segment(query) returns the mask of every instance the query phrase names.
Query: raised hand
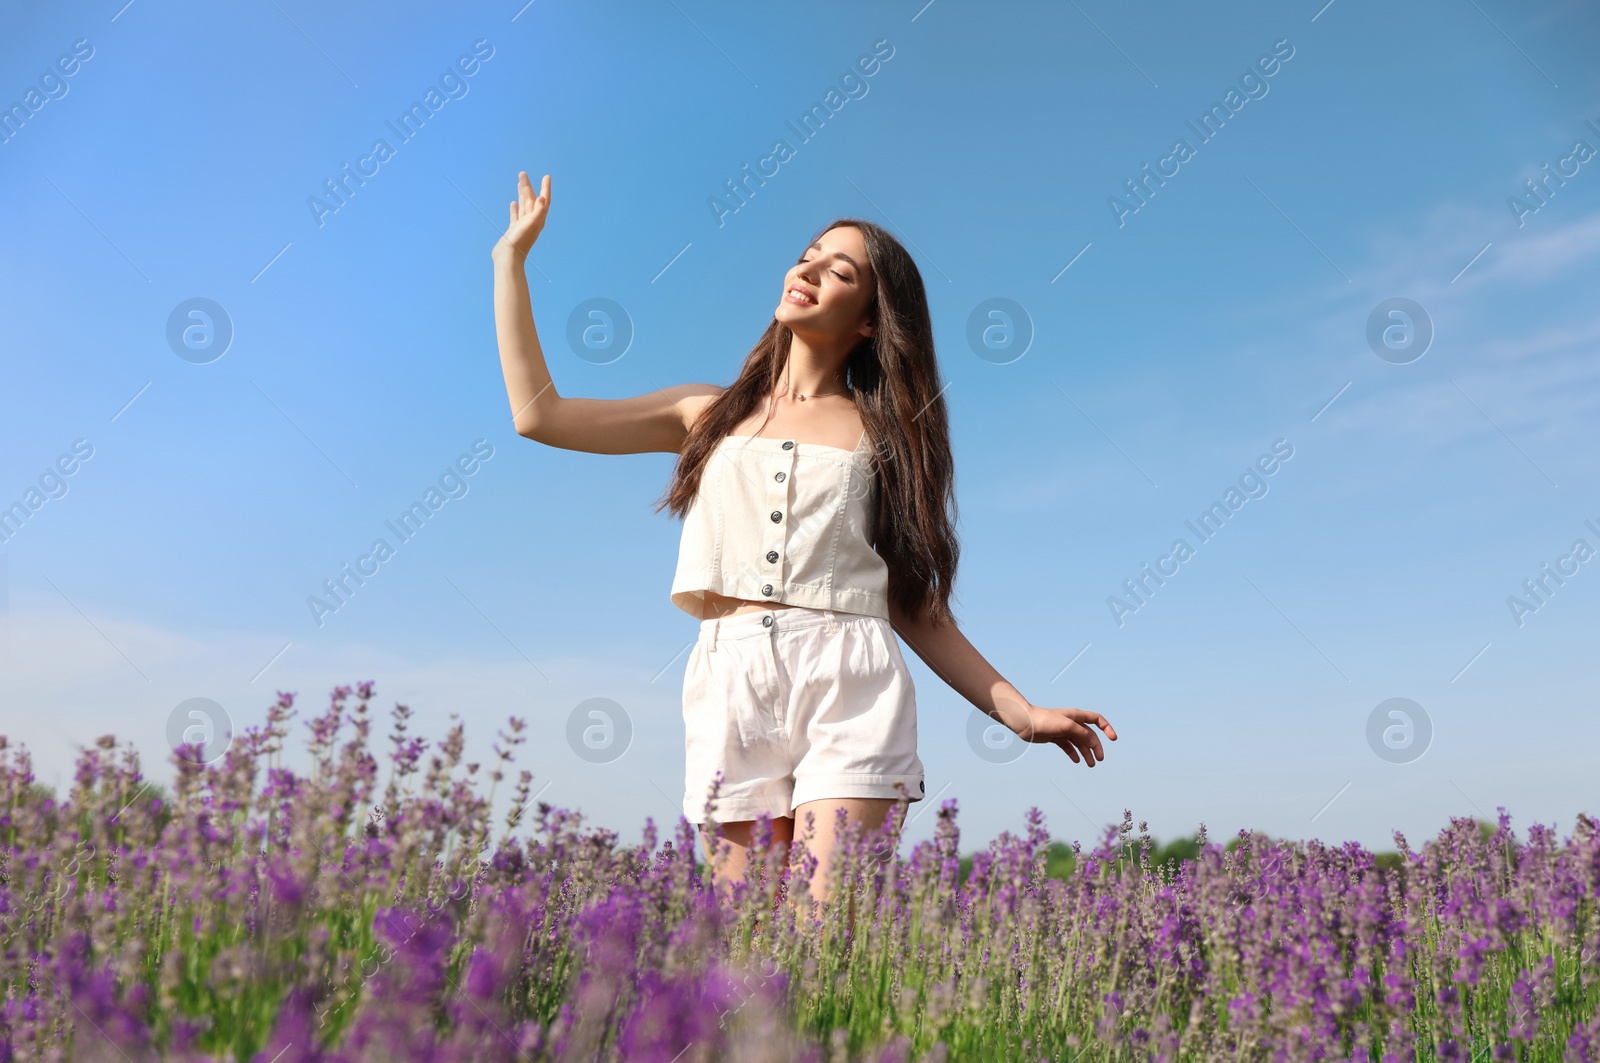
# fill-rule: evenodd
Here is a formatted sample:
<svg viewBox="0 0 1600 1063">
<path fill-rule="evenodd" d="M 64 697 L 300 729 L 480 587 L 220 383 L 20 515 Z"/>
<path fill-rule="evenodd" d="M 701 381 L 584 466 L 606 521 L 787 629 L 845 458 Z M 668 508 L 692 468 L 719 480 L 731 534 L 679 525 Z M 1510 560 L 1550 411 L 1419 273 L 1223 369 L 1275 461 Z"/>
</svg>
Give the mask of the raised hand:
<svg viewBox="0 0 1600 1063">
<path fill-rule="evenodd" d="M 544 175 L 539 195 L 535 196 L 527 171 L 518 171 L 518 199 L 509 203 L 509 221 L 507 230 L 500 238 L 491 253 L 496 256 L 509 253 L 525 259 L 543 229 L 551 198 L 551 175 Z"/>
</svg>

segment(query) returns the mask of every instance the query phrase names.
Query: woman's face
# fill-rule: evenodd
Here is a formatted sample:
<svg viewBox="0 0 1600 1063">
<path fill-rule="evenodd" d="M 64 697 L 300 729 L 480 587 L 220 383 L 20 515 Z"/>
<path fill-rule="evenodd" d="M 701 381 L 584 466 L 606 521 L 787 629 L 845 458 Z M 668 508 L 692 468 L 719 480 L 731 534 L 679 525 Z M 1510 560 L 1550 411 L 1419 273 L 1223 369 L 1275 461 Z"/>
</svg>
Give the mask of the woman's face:
<svg viewBox="0 0 1600 1063">
<path fill-rule="evenodd" d="M 800 261 L 787 271 L 775 318 L 796 333 L 820 339 L 865 337 L 873 334 L 868 308 L 876 288 L 862 233 L 854 226 L 841 226 L 828 231 L 801 254 Z"/>
</svg>

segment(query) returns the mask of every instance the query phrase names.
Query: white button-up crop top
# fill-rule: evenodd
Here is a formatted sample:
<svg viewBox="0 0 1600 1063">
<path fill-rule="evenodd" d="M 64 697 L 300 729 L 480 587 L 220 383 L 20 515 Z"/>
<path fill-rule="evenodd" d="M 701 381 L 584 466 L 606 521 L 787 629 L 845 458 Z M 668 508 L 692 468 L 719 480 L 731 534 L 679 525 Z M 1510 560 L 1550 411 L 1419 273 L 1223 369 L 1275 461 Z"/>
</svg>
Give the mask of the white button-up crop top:
<svg viewBox="0 0 1600 1063">
<path fill-rule="evenodd" d="M 881 487 L 870 463 L 866 432 L 854 451 L 788 439 L 731 435 L 723 438 L 706 463 L 696 495 L 685 515 L 678 561 L 670 593 L 671 602 L 698 619 L 705 592 L 739 598 L 863 614 L 888 619 L 888 568 L 871 541 Z"/>
</svg>

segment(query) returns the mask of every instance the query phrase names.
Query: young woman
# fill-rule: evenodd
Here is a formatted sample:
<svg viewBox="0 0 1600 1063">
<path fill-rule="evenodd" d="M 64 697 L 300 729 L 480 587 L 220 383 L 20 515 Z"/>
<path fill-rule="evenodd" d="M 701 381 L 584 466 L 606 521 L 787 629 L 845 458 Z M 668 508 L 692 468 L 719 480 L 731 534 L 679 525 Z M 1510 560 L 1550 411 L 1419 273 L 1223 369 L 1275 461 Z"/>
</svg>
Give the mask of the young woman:
<svg viewBox="0 0 1600 1063">
<path fill-rule="evenodd" d="M 1073 761 L 1093 766 L 1105 755 L 1094 725 L 1114 741 L 1116 732 L 1098 712 L 1036 707 L 1000 675 L 958 630 L 948 604 L 959 552 L 954 529 L 953 461 L 924 285 L 912 258 L 894 238 L 872 222 L 842 218 L 818 233 L 784 275 L 773 320 L 729 387 L 686 383 L 630 399 L 564 398 L 553 386 L 535 330 L 523 266 L 547 218 L 552 181 L 545 174 L 538 196 L 522 171 L 506 231 L 494 248 L 496 336 L 517 433 L 550 446 L 599 453 L 673 452 L 680 455 L 662 505 L 686 519 L 670 600 L 701 621 L 683 682 L 687 761 L 684 814 L 705 829 L 708 791 L 721 774 L 712 814 L 733 850 L 716 872 L 721 882 L 742 878 L 760 816 L 772 817 L 772 847 L 787 853 L 797 819 L 813 828 L 800 839 L 817 862 L 810 892 L 824 899 L 838 822 L 880 830 L 896 802 L 925 797 L 913 688 L 896 633 L 955 691 L 1028 742 L 1058 744 Z"/>
</svg>

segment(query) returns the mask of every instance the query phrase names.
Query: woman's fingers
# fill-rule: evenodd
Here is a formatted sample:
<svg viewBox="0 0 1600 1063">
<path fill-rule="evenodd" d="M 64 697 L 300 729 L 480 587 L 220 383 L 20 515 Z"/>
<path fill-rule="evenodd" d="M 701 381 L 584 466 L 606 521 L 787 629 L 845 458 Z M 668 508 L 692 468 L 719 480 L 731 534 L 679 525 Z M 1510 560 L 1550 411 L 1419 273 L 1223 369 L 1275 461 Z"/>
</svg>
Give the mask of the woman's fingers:
<svg viewBox="0 0 1600 1063">
<path fill-rule="evenodd" d="M 1112 740 L 1116 740 L 1116 732 L 1109 722 L 1101 714 L 1088 711 L 1075 709 L 1069 711 L 1073 712 L 1077 720 L 1083 724 L 1093 724 L 1098 727 Z"/>
<path fill-rule="evenodd" d="M 551 179 L 549 174 L 543 176 L 540 193 L 536 196 L 527 171 L 519 171 L 517 193 L 518 199 L 512 204 L 512 222 L 523 221 L 530 225 L 541 224 L 550 200 Z"/>
<path fill-rule="evenodd" d="M 1097 761 L 1096 754 L 1089 742 L 1077 734 L 1071 734 L 1056 742 L 1076 764 L 1081 758 L 1090 767 L 1094 766 Z"/>
<path fill-rule="evenodd" d="M 551 179 L 549 175 L 543 175 L 540 192 L 536 195 L 527 171 L 519 171 L 518 184 L 519 200 L 524 210 L 532 209 L 540 199 L 548 203 L 550 196 Z"/>
<path fill-rule="evenodd" d="M 544 175 L 541 184 L 541 193 L 536 196 L 527 171 L 518 171 L 516 197 L 508 205 L 508 226 L 501 243 L 512 247 L 524 254 L 528 253 L 543 227 L 550 197 L 551 179 L 549 174 Z"/>
<path fill-rule="evenodd" d="M 1109 727 L 1098 714 L 1074 709 L 1061 710 L 1048 710 L 1046 727 L 1036 728 L 1037 740 L 1050 742 L 1061 747 L 1076 763 L 1081 755 L 1084 763 L 1091 767 L 1105 759 L 1104 748 L 1097 734 L 1085 724 L 1093 722 Z"/>
<path fill-rule="evenodd" d="M 1104 760 L 1104 752 L 1097 739 L 1091 732 L 1087 732 L 1086 737 L 1079 740 L 1079 748 L 1084 754 L 1090 767 L 1094 766 Z"/>
<path fill-rule="evenodd" d="M 533 203 L 533 208 L 537 222 L 542 225 L 544 217 L 548 211 L 550 200 L 550 175 L 545 175 L 542 181 L 539 195 Z"/>
</svg>

